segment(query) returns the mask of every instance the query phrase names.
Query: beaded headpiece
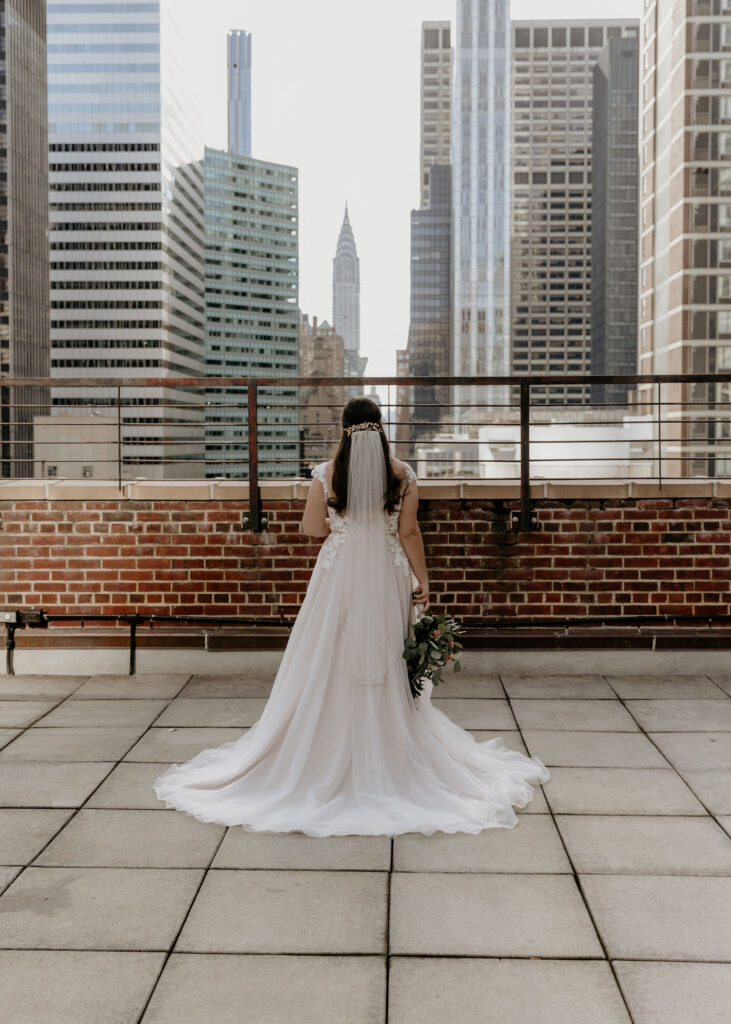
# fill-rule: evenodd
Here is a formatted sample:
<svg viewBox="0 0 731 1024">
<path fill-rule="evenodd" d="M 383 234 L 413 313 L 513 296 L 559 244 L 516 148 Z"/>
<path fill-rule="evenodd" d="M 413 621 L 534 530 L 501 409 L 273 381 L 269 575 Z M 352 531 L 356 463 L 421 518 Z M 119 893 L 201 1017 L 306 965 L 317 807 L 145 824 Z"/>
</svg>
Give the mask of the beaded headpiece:
<svg viewBox="0 0 731 1024">
<path fill-rule="evenodd" d="M 344 432 L 349 436 L 355 431 L 369 430 L 383 433 L 381 424 L 369 421 L 366 421 L 346 427 Z"/>
</svg>

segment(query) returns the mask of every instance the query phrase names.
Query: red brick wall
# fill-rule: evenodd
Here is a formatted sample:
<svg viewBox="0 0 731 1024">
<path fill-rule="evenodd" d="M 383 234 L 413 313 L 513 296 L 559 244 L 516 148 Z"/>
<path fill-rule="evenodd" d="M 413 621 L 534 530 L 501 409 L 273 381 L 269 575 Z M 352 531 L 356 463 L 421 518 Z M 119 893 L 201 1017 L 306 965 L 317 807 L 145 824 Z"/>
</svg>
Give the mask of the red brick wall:
<svg viewBox="0 0 731 1024">
<path fill-rule="evenodd" d="M 731 498 L 537 500 L 540 527 L 535 533 L 517 534 L 507 528 L 508 513 L 518 502 L 475 499 L 422 500 L 420 514 L 435 605 L 469 620 L 500 616 L 541 617 L 668 613 L 682 615 L 727 614 L 731 566 Z M 0 604 L 5 607 L 76 613 L 145 611 L 149 613 L 293 617 L 301 601 L 320 545 L 299 533 L 302 500 L 266 500 L 270 532 L 255 536 L 242 527 L 245 500 L 40 500 L 0 501 Z"/>
</svg>

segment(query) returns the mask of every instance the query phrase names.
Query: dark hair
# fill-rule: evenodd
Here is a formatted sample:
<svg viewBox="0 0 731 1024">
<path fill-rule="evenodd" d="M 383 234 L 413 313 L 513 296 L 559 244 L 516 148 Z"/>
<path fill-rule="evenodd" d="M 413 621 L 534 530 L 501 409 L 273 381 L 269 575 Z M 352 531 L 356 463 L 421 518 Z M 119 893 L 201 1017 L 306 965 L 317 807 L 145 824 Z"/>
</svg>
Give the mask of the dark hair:
<svg viewBox="0 0 731 1024">
<path fill-rule="evenodd" d="M 351 440 L 351 436 L 344 431 L 346 427 L 365 422 L 382 423 L 380 407 L 370 398 L 363 396 L 352 398 L 348 401 L 342 411 L 341 420 L 343 431 L 334 459 L 332 482 L 333 497 L 328 500 L 328 504 L 341 514 L 347 508 L 347 486 Z M 386 492 L 384 496 L 384 509 L 390 513 L 394 512 L 398 502 L 401 482 L 392 469 L 388 440 L 384 431 L 380 435 L 384 454 L 386 474 Z"/>
</svg>

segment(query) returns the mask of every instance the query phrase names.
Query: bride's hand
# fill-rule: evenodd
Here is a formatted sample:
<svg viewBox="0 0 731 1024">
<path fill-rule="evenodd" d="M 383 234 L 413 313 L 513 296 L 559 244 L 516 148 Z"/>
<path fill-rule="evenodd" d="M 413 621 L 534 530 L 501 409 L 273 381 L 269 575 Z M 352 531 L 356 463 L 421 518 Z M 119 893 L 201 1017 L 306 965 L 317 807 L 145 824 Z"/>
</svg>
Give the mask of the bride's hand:
<svg viewBox="0 0 731 1024">
<path fill-rule="evenodd" d="M 422 582 L 417 584 L 417 589 L 412 594 L 414 604 L 421 606 L 421 610 L 426 610 L 429 605 L 429 589 L 428 582 Z"/>
</svg>

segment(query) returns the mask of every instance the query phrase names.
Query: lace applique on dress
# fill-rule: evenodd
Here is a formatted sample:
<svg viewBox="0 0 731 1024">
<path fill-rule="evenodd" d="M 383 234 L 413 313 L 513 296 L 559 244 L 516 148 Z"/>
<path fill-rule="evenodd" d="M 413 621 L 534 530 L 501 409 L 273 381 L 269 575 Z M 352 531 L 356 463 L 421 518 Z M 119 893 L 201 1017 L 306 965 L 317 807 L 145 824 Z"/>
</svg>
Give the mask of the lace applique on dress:
<svg viewBox="0 0 731 1024">
<path fill-rule="evenodd" d="M 410 576 L 411 568 L 398 535 L 398 523 L 402 500 L 409 483 L 417 479 L 416 474 L 408 463 L 404 463 L 405 467 L 405 476 L 396 508 L 390 515 L 384 514 L 388 540 L 395 567 Z M 343 516 L 327 504 L 327 513 L 330 524 L 330 532 L 323 542 L 320 553 L 320 561 L 324 568 L 330 568 L 339 549 L 352 527 L 347 516 Z M 327 463 L 321 463 L 312 470 L 312 477 L 319 480 L 323 486 L 326 503 L 331 495 L 327 485 Z"/>
<path fill-rule="evenodd" d="M 328 568 L 332 565 L 338 550 L 350 529 L 350 525 L 346 517 L 341 515 L 327 504 L 327 513 L 330 524 L 330 532 L 321 545 L 320 560 L 323 567 Z M 327 482 L 326 462 L 315 467 L 312 472 L 313 478 L 320 480 L 323 486 L 326 503 L 330 496 Z"/>
</svg>

